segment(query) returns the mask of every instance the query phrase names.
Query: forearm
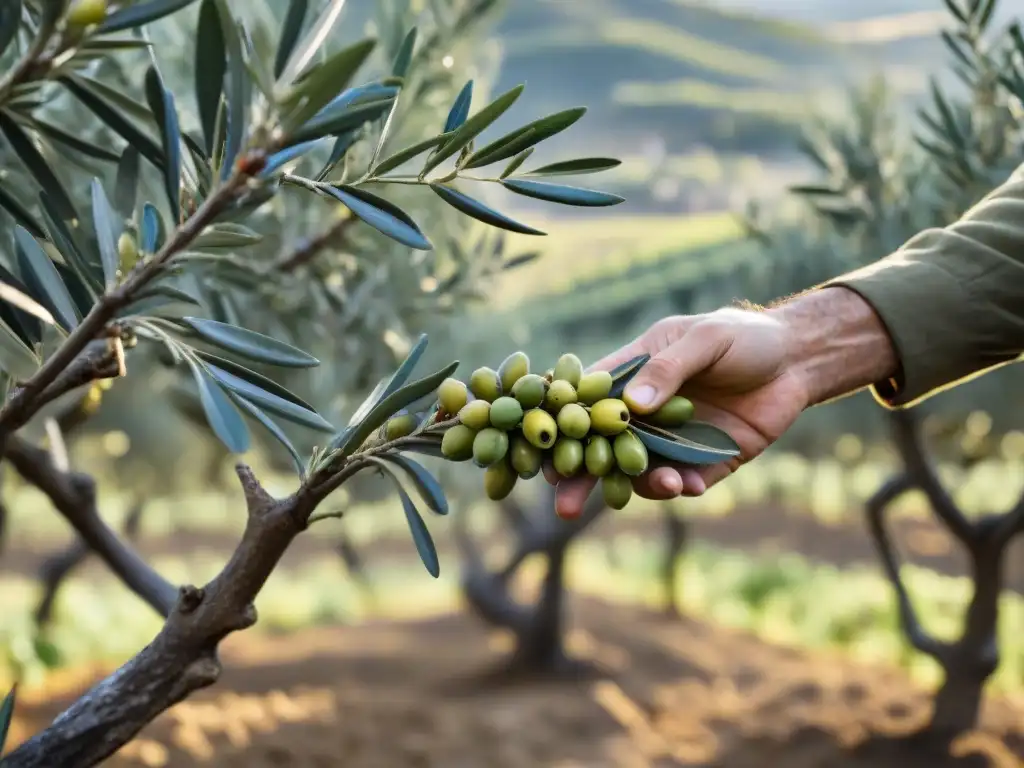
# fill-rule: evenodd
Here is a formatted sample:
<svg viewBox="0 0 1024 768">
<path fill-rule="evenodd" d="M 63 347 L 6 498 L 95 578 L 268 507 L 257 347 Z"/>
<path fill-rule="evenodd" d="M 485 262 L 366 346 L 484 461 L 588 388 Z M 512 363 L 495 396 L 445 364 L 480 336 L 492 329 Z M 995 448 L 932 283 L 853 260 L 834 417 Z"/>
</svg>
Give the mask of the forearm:
<svg viewBox="0 0 1024 768">
<path fill-rule="evenodd" d="M 810 405 L 815 405 L 895 377 L 899 367 L 895 348 L 883 322 L 871 306 L 857 293 L 842 287 L 829 287 L 807 292 L 767 310 L 789 329 L 789 369 L 797 373 L 806 385 Z"/>
</svg>

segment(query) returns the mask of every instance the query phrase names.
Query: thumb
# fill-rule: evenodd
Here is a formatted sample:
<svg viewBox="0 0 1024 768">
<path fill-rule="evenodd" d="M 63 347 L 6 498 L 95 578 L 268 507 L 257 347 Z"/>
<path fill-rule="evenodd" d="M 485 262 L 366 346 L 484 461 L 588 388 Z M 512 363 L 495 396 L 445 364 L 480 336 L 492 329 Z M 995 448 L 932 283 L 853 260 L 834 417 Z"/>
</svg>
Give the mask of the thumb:
<svg viewBox="0 0 1024 768">
<path fill-rule="evenodd" d="M 629 409 L 639 413 L 650 413 L 664 405 L 681 387 L 689 379 L 710 367 L 720 359 L 729 346 L 730 338 L 718 328 L 708 327 L 703 328 L 698 324 L 689 329 L 676 341 L 654 356 L 643 366 L 626 387 L 623 397 Z"/>
</svg>

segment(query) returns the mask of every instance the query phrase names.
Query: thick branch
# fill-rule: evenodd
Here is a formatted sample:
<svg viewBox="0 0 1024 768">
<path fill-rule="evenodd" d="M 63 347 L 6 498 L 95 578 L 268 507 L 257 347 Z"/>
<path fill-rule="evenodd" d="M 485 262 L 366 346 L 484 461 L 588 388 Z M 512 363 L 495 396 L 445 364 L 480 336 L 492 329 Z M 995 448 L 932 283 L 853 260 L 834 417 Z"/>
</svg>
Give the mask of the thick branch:
<svg viewBox="0 0 1024 768">
<path fill-rule="evenodd" d="M 895 444 L 905 465 L 909 481 L 925 493 L 935 513 L 953 535 L 970 546 L 977 542 L 978 535 L 975 526 L 967 519 L 943 486 L 934 467 L 929 460 L 925 449 L 917 417 L 909 411 L 902 410 L 891 413 Z"/>
<path fill-rule="evenodd" d="M 86 768 L 102 761 L 134 737 L 147 723 L 194 691 L 215 683 L 221 671 L 216 647 L 226 635 L 250 626 L 256 621 L 255 598 L 300 530 L 293 507 L 298 503 L 295 497 L 275 501 L 259 484 L 249 468 L 240 464 L 236 470 L 244 491 L 248 512 L 247 524 L 240 543 L 221 573 L 203 588 L 183 587 L 176 605 L 158 636 L 128 663 L 87 692 L 49 726 L 5 758 L 5 768 Z"/>
<path fill-rule="evenodd" d="M 45 450 L 33 446 L 17 436 L 9 436 L 7 448 L 7 458 L 23 478 L 48 496 L 58 511 L 65 517 L 88 547 L 104 560 L 108 566 L 132 591 L 163 616 L 167 616 L 176 601 L 178 591 L 157 573 L 132 549 L 118 538 L 102 519 L 97 511 L 95 482 L 87 475 L 59 470 Z"/>
<path fill-rule="evenodd" d="M 86 560 L 91 553 L 91 549 L 82 538 L 77 538 L 65 549 L 47 558 L 40 566 L 37 577 L 45 590 L 35 613 L 35 621 L 38 627 L 43 627 L 50 623 L 57 596 L 64 581 L 74 570 Z M 134 541 L 138 533 L 144 504 L 137 502 L 125 519 L 124 530 L 126 538 L 130 541 Z"/>
<path fill-rule="evenodd" d="M 119 362 L 111 345 L 105 341 L 98 340 L 89 343 L 80 355 L 48 386 L 39 394 L 36 405 L 40 408 L 69 392 L 97 380 L 113 378 L 119 374 Z"/>
<path fill-rule="evenodd" d="M 869 529 L 874 541 L 886 575 L 896 592 L 901 623 L 906 634 L 913 647 L 943 663 L 949 648 L 927 633 L 921 624 L 901 578 L 897 555 L 887 532 L 883 518 L 890 504 L 903 494 L 917 486 L 907 474 L 901 474 L 887 481 L 867 502 L 866 511 Z"/>
</svg>

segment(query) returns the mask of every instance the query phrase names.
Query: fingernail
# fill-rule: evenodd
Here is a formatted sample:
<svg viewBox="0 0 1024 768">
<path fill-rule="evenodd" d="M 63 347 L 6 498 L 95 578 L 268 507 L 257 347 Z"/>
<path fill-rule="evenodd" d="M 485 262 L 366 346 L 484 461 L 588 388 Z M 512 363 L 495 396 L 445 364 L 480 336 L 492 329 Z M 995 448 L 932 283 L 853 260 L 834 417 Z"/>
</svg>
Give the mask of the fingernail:
<svg viewBox="0 0 1024 768">
<path fill-rule="evenodd" d="M 654 402 L 657 395 L 657 391 L 653 386 L 647 385 L 639 385 L 635 387 L 626 389 L 625 395 L 632 404 L 642 407 L 650 406 Z"/>
</svg>

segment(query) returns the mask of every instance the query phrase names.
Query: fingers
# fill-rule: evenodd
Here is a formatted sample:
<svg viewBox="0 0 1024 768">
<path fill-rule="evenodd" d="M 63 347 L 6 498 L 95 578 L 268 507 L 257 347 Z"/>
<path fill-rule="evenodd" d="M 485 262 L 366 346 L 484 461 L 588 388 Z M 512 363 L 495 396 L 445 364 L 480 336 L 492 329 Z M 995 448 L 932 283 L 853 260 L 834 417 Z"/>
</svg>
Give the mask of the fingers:
<svg viewBox="0 0 1024 768">
<path fill-rule="evenodd" d="M 630 410 L 641 413 L 650 413 L 660 407 L 672 397 L 687 380 L 714 364 L 725 354 L 731 343 L 731 337 L 713 326 L 703 326 L 707 330 L 701 331 L 702 325 L 696 324 L 677 340 L 655 355 L 640 370 L 626 388 L 623 396 Z"/>
<path fill-rule="evenodd" d="M 555 512 L 561 518 L 570 520 L 579 518 L 582 513 L 584 505 L 597 483 L 598 478 L 588 475 L 567 479 L 562 479 L 557 483 L 556 490 Z"/>
</svg>

